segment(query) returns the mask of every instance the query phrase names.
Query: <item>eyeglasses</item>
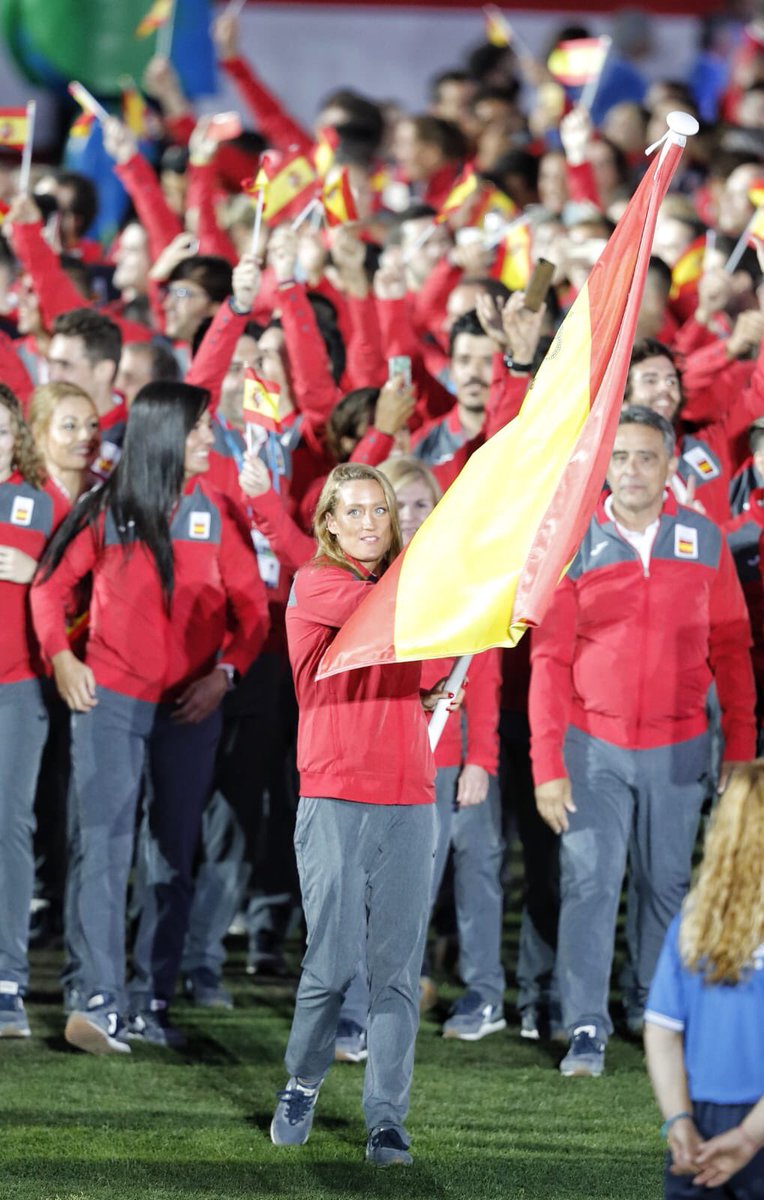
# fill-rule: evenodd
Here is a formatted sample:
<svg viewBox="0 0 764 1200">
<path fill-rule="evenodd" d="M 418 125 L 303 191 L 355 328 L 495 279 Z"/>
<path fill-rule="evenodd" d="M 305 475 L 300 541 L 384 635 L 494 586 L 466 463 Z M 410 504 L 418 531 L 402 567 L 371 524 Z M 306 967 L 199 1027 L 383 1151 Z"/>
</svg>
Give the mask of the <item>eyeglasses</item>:
<svg viewBox="0 0 764 1200">
<path fill-rule="evenodd" d="M 170 298 L 174 300 L 180 300 L 188 298 L 203 298 L 204 294 L 201 290 L 197 290 L 186 286 L 171 286 L 163 289 L 163 295 L 165 299 Z"/>
</svg>

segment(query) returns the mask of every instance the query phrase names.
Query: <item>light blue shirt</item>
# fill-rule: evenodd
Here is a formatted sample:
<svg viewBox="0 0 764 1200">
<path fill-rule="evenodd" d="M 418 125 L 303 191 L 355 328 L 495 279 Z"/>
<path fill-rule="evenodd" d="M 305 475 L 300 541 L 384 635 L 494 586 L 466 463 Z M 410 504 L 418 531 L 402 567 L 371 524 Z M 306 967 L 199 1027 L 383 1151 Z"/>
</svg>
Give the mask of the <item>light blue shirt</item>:
<svg viewBox="0 0 764 1200">
<path fill-rule="evenodd" d="M 764 1096 L 764 943 L 755 951 L 750 968 L 737 985 L 705 983 L 702 971 L 690 972 L 681 960 L 678 943 L 680 917 L 676 916 L 668 929 L 648 998 L 644 1020 L 683 1034 L 685 1063 L 691 1100 L 721 1104 L 752 1104 Z"/>
</svg>

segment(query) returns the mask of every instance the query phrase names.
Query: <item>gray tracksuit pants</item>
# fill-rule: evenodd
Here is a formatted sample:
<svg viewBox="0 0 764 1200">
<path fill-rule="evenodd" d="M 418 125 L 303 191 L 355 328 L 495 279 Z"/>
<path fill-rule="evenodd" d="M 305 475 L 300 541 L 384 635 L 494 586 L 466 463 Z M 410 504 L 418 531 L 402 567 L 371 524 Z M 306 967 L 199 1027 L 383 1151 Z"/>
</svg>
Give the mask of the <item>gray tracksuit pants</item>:
<svg viewBox="0 0 764 1200">
<path fill-rule="evenodd" d="M 428 919 L 435 834 L 435 806 L 390 806 L 302 796 L 299 803 L 295 833 L 295 845 L 308 938 L 285 1061 L 289 1073 L 311 1081 L 322 1078 L 333 1060 L 337 1023 L 344 994 L 358 967 L 358 948 L 365 935 L 370 988 L 368 1046 L 363 1105 L 369 1130 L 385 1121 L 402 1126 L 408 1110 L 418 1019 L 418 983 Z"/>
<path fill-rule="evenodd" d="M 457 809 L 455 803 L 460 767 L 441 767 L 436 772 L 436 792 L 437 830 L 430 907 L 434 905 L 441 885 L 449 851 L 453 845 L 455 874 L 455 894 L 459 941 L 459 973 L 466 987 L 479 992 L 486 1002 L 501 1006 L 505 987 L 505 977 L 501 962 L 501 945 L 503 918 L 503 892 L 500 878 L 504 849 L 501 827 L 501 809 L 496 777 L 490 777 L 488 795 L 483 804 Z M 366 1029 L 369 1001 L 364 944 L 362 947 L 360 966 L 343 1002 L 341 1017 Z"/>
<path fill-rule="evenodd" d="M 192 892 L 191 869 L 203 807 L 211 780 L 220 721 L 219 710 L 198 725 L 174 725 L 167 707 L 139 700 L 101 687 L 97 689 L 98 705 L 88 713 L 75 713 L 72 723 L 72 821 L 70 826 L 74 873 L 69 897 L 67 938 L 82 971 L 75 983 L 86 997 L 98 992 L 113 995 L 120 1009 L 125 1004 L 125 919 L 128 877 L 132 861 L 136 813 L 145 761 L 149 762 L 155 818 L 151 825 L 153 855 L 143 878 L 143 910 L 140 923 L 136 969 L 140 969 L 140 992 L 170 999 L 178 970 Z"/>
<path fill-rule="evenodd" d="M 644 1004 L 667 928 L 679 908 L 689 885 L 692 854 L 705 795 L 709 765 L 709 735 L 640 752 L 625 750 L 570 727 L 566 736 L 565 761 L 577 811 L 569 815 L 570 828 L 561 838 L 561 904 L 557 959 L 563 1021 L 569 1033 L 580 1024 L 595 1024 L 598 1037 L 606 1040 L 613 1028 L 607 1007 L 618 905 L 628 857 L 636 905 L 634 971 L 637 994 Z"/>
<path fill-rule="evenodd" d="M 28 982 L 28 947 L 30 906 L 34 885 L 34 862 L 33 839 L 35 827 L 34 812 L 35 786 L 48 728 L 48 717 L 39 678 L 0 686 L 0 981 L 15 983 L 23 990 Z"/>
</svg>

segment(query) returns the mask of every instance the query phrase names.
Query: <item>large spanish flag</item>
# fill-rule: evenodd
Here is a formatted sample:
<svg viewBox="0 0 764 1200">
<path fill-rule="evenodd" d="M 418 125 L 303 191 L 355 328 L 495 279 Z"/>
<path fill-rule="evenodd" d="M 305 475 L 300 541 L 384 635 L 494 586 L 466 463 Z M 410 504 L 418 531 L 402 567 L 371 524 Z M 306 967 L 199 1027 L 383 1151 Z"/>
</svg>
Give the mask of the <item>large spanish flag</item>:
<svg viewBox="0 0 764 1200">
<path fill-rule="evenodd" d="M 620 411 L 657 213 L 681 154 L 680 146 L 669 140 L 655 158 L 557 334 L 516 419 L 487 442 L 472 457 L 422 527 L 329 646 L 318 670 L 319 679 L 343 670 L 380 663 L 456 656 L 516 643 L 527 627 L 539 624 L 583 536 L 604 482 Z"/>
</svg>

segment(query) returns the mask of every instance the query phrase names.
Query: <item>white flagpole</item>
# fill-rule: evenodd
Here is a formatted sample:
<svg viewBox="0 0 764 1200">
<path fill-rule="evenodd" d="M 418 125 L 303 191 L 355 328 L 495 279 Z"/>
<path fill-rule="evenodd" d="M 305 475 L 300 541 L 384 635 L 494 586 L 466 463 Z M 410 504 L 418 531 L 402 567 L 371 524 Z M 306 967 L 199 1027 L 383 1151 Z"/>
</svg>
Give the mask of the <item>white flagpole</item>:
<svg viewBox="0 0 764 1200">
<path fill-rule="evenodd" d="M 292 223 L 291 228 L 293 231 L 298 229 L 313 212 L 315 208 L 320 202 L 318 198 L 314 197 L 301 211 Z"/>
<path fill-rule="evenodd" d="M 428 726 L 428 734 L 431 748 L 434 752 L 447 722 L 449 714 L 448 704 L 451 702 L 447 699 L 442 699 L 437 702 Z M 444 690 L 457 695 L 463 683 L 473 656 L 469 654 L 458 657 L 444 685 Z"/>
<path fill-rule="evenodd" d="M 247 0 L 231 0 L 225 10 L 225 15 L 235 18 L 238 18 L 245 6 Z"/>
<path fill-rule="evenodd" d="M 612 39 L 607 35 L 603 35 L 599 39 L 605 50 L 599 70 L 596 75 L 586 83 L 582 91 L 579 101 L 580 107 L 589 112 L 592 106 L 598 90 L 603 70 L 609 54 L 612 43 Z"/>
<path fill-rule="evenodd" d="M 258 194 L 254 226 L 252 236 L 252 253 L 257 258 L 259 251 L 259 244 L 265 201 L 265 187 L 262 187 Z"/>
<path fill-rule="evenodd" d="M 733 273 L 736 269 L 747 247 L 753 225 L 756 219 L 757 213 L 755 213 L 740 236 L 727 261 L 724 268 L 727 273 Z"/>
<path fill-rule="evenodd" d="M 68 86 L 68 90 L 70 94 L 80 106 L 85 111 L 89 113 L 102 123 L 109 117 L 109 113 L 85 87 L 77 81 L 72 81 Z"/>
<path fill-rule="evenodd" d="M 30 100 L 26 107 L 27 125 L 26 136 L 23 148 L 18 187 L 18 191 L 23 194 L 27 193 L 29 188 L 36 114 L 36 101 Z"/>
<path fill-rule="evenodd" d="M 429 225 L 420 233 L 412 244 L 403 255 L 403 262 L 406 263 L 410 262 L 413 254 L 425 244 L 434 233 L 438 224 L 434 221 Z"/>
<path fill-rule="evenodd" d="M 162 25 L 158 31 L 156 49 L 157 54 L 169 60 L 171 56 L 172 43 L 174 31 L 175 19 L 177 7 L 179 0 L 173 0 L 168 20 Z"/>
</svg>

